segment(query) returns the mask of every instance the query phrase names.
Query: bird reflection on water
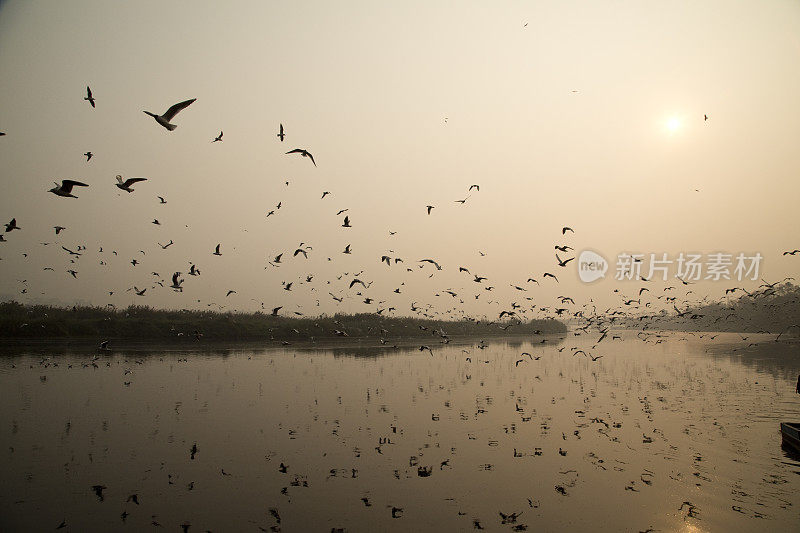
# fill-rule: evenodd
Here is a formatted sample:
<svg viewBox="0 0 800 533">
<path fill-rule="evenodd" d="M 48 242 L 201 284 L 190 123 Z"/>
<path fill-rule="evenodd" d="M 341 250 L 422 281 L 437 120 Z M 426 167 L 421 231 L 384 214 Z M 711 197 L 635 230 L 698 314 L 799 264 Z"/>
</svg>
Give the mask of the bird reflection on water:
<svg viewBox="0 0 800 533">
<path fill-rule="evenodd" d="M 662 344 L 643 342 L 629 332 L 618 332 L 623 339 L 592 348 L 592 340 L 552 337 L 545 344 L 527 338 L 454 340 L 451 344 L 436 344 L 432 336 L 382 344 L 345 337 L 337 343 L 281 347 L 188 342 L 171 346 L 110 344 L 100 353 L 95 344 L 5 346 L 0 361 L 0 386 L 8 393 L 0 421 L 7 447 L 2 466 L 6 480 L 0 491 L 0 514 L 13 531 L 54 529 L 63 522 L 72 530 L 150 528 L 155 521 L 168 529 L 210 530 L 247 529 L 432 531 L 482 529 L 671 530 L 693 527 L 705 530 L 791 529 L 800 500 L 799 464 L 780 452 L 775 420 L 797 411 L 793 391 L 799 366 L 796 343 L 774 341 L 761 351 L 736 335 L 666 335 Z M 38 513 L 31 511 L 55 484 L 65 487 L 59 502 Z M 581 350 L 599 359 L 570 355 Z"/>
</svg>

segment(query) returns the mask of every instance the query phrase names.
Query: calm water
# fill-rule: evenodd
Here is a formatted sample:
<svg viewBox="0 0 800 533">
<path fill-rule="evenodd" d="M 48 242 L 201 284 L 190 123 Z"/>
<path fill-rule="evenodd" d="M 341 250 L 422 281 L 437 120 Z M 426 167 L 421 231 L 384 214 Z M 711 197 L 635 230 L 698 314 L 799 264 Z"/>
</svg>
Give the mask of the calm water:
<svg viewBox="0 0 800 533">
<path fill-rule="evenodd" d="M 152 348 L 110 352 L 25 346 L 7 347 L 0 361 L 0 471 L 0 531 L 48 531 L 66 521 L 66 531 L 151 530 L 156 522 L 170 532 L 190 523 L 189 531 L 332 531 L 459 531 L 482 527 L 489 531 L 712 531 L 797 531 L 800 527 L 800 463 L 780 448 L 779 420 L 800 420 L 800 397 L 793 392 L 800 367 L 800 344 L 776 344 L 771 337 L 721 335 L 670 334 L 659 343 L 622 331 L 622 340 L 606 340 L 592 350 L 596 337 L 570 336 L 543 344 L 509 339 L 491 342 L 484 350 L 473 344 L 432 345 L 433 355 L 415 349 L 347 348 L 248 347 L 220 350 L 199 345 L 169 350 Z M 573 346 L 602 359 L 571 356 Z M 91 488 L 102 484 L 102 500 Z"/>
</svg>

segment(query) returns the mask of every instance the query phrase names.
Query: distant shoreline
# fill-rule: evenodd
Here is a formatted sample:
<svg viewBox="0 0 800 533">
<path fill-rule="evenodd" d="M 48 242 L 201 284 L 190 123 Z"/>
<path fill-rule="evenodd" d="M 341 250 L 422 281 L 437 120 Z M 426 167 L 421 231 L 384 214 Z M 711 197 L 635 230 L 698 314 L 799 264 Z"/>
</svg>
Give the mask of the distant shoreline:
<svg viewBox="0 0 800 533">
<path fill-rule="evenodd" d="M 163 310 L 134 306 L 121 310 L 92 307 L 76 307 L 30 306 L 12 302 L 0 303 L 0 339 L 44 342 L 61 340 L 78 342 L 106 340 L 123 341 L 186 341 L 301 342 L 344 339 L 373 339 L 377 342 L 383 339 L 386 344 L 394 344 L 401 339 L 426 338 L 432 343 L 462 337 L 495 337 L 529 335 L 565 334 L 569 331 L 563 323 L 553 319 L 497 322 L 464 319 L 457 321 L 438 320 L 429 318 L 385 316 L 369 313 L 311 317 L 277 316 L 265 313 L 222 313 L 210 311 Z"/>
</svg>

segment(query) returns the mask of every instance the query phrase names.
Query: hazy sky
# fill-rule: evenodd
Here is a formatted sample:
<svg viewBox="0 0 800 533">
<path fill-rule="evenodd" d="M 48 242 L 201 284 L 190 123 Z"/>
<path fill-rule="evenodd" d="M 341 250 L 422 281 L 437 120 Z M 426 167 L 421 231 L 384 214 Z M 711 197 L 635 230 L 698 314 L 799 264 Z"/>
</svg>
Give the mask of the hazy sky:
<svg viewBox="0 0 800 533">
<path fill-rule="evenodd" d="M 0 99 L 1 223 L 15 217 L 22 230 L 9 233 L 0 245 L 0 294 L 23 301 L 206 308 L 212 302 L 242 311 L 284 305 L 284 312 L 372 311 L 390 306 L 407 315 L 411 302 L 493 318 L 512 303 L 554 307 L 558 295 L 573 296 L 578 307 L 593 298 L 599 306 L 614 306 L 646 285 L 654 296 L 676 283 L 612 280 L 617 253 L 762 253 L 761 275 L 770 282 L 798 274 L 800 256 L 781 255 L 800 246 L 796 207 L 800 192 L 800 7 L 797 1 L 463 2 L 205 2 L 11 1 L 0 2 Z M 607 278 L 590 285 L 579 282 L 575 260 L 562 269 L 556 264 L 554 245 L 575 247 L 564 259 L 588 247 L 612 262 Z M 170 105 L 191 98 L 198 100 L 174 119 L 177 129 L 170 133 L 141 111 L 164 112 Z M 64 177 L 89 183 L 73 198 L 56 197 L 47 190 Z M 183 294 L 155 285 L 154 270 L 166 281 L 177 270 L 186 278 Z M 738 281 L 697 283 L 695 294 L 717 297 Z M 147 177 L 129 194 L 114 187 L 116 175 Z M 74 265 L 61 246 L 87 248 Z M 308 159 L 284 152 L 301 147 L 313 153 L 317 167 Z M 371 288 L 346 287 L 356 271 Z M 301 242 L 313 247 L 307 258 L 291 256 Z M 422 258 L 434 258 L 444 268 L 418 267 Z M 388 267 L 379 261 L 383 254 L 405 261 Z M 488 279 L 478 285 L 459 266 Z M 199 277 L 186 276 L 191 261 L 202 271 Z M 83 100 L 89 85 L 98 107 Z M 281 122 L 287 131 L 284 143 L 276 137 Z M 341 227 L 345 207 L 353 228 Z M 558 275 L 559 283 L 541 277 L 545 271 Z M 267 262 L 283 252 L 281 267 Z M 127 288 L 148 288 L 140 298 Z M 56 237 L 53 225 L 68 228 Z M 211 255 L 220 242 L 222 257 Z M 223 142 L 210 143 L 223 130 Z"/>
</svg>

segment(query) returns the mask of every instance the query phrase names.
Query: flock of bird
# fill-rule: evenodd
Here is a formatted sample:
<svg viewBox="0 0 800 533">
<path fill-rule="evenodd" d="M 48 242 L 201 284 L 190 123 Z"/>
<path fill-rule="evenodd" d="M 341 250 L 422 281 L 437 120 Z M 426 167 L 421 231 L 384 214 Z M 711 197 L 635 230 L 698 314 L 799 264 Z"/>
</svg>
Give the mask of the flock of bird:
<svg viewBox="0 0 800 533">
<path fill-rule="evenodd" d="M 531 284 L 559 283 L 558 269 L 574 266 L 575 256 L 568 256 L 575 250 L 571 243 L 558 242 L 554 246 L 554 270 L 531 276 L 524 282 L 509 282 L 505 291 L 513 296 L 489 297 L 497 287 L 486 274 L 471 271 L 475 268 L 459 265 L 456 272 L 469 274 L 478 291 L 471 291 L 464 287 L 442 287 L 434 292 L 433 297 L 448 296 L 453 298 L 452 304 L 444 307 L 429 301 L 423 305 L 411 304 L 410 311 L 425 318 L 473 320 L 473 314 L 466 311 L 466 301 L 474 303 L 482 298 L 486 304 L 499 307 L 494 318 L 488 313 L 482 316 L 483 321 L 522 320 L 532 318 L 555 317 L 579 319 L 585 315 L 593 302 L 588 302 L 579 307 L 571 296 L 557 296 L 555 305 L 540 305 L 531 294 Z M 362 283 L 362 290 L 351 293 L 355 281 L 366 275 L 368 268 L 363 267 L 357 271 L 343 271 L 333 279 L 324 280 L 325 288 L 313 283 L 314 274 L 304 275 L 292 281 L 283 280 L 280 287 L 289 293 L 303 284 L 320 306 L 320 293 L 327 292 L 337 307 L 346 299 L 360 299 L 364 304 L 377 306 L 369 310 L 378 313 L 404 313 L 390 298 L 405 291 L 406 280 L 402 280 L 389 294 L 368 294 L 372 282 Z M 425 264 L 432 265 L 436 270 L 428 274 L 429 279 L 445 268 L 436 258 L 421 258 L 416 261 L 416 268 L 405 264 L 408 258 L 398 256 L 390 250 L 375 256 L 389 268 L 404 262 L 406 276 L 417 272 L 426 273 Z M 143 297 L 160 286 L 178 292 L 189 290 L 183 279 L 184 268 L 173 270 L 171 285 L 155 271 L 153 280 L 137 282 L 149 285 L 140 289 L 136 285 L 124 289 Z M 170 133 L 177 128 L 176 117 L 197 101 L 193 98 L 172 105 L 161 114 L 143 111 Z M 79 189 L 90 187 L 87 183 L 72 179 L 63 179 L 48 191 L 60 198 L 78 199 Z M 69 264 L 65 270 L 73 279 L 78 275 L 77 261 L 89 252 L 85 245 L 78 245 L 74 251 L 61 247 L 69 252 Z M 115 186 L 123 192 L 134 193 L 134 185 L 147 181 L 144 177 L 124 177 L 117 173 Z M 313 247 L 306 243 L 300 243 L 292 254 L 292 258 L 308 259 Z M 336 216 L 342 216 L 340 228 L 351 229 L 354 223 L 348 208 L 337 210 Z M 297 155 L 309 159 L 315 168 L 317 164 L 311 152 L 303 147 L 285 151 L 285 155 Z M 464 206 L 474 193 L 480 193 L 480 184 L 470 184 L 464 197 L 453 202 Z M 637 298 L 622 298 L 622 309 L 627 312 L 636 308 L 632 304 L 642 302 L 640 290 Z M 266 262 L 265 268 L 281 266 L 282 251 Z M 92 89 L 87 86 L 85 99 L 94 110 L 97 105 Z M 195 277 L 200 276 L 200 267 L 190 260 L 188 275 Z M 234 288 L 226 288 L 219 292 L 223 300 L 239 292 Z M 210 255 L 218 257 L 222 256 L 225 243 L 217 243 Z M 341 254 L 350 256 L 353 252 L 352 243 L 343 242 Z M 267 218 L 276 215 L 283 205 L 279 202 L 265 214 Z M 224 309 L 230 304 L 212 300 L 205 305 Z M 277 134 L 280 143 L 288 136 L 282 122 Z M 561 239 L 575 233 L 571 227 L 565 226 L 560 231 Z M 6 233 L 19 229 L 14 218 L 6 226 Z M 130 265 L 136 266 L 144 263 L 143 256 L 130 259 Z M 427 215 L 431 216 L 436 206 L 428 203 L 424 208 Z M 54 228 L 58 237 L 67 227 L 58 223 Z M 214 143 L 223 142 L 223 130 L 210 141 Z M 176 243 L 172 238 L 165 244 L 157 243 L 164 250 Z M 30 289 L 24 281 L 19 293 L 28 294 Z M 674 306 L 675 300 L 666 299 L 666 310 Z M 167 199 L 158 195 L 159 205 L 167 204 Z M 326 189 L 321 195 L 321 201 L 332 193 Z M 88 150 L 85 154 L 87 162 L 95 155 Z M 790 250 L 782 255 L 796 255 L 800 250 Z M 658 301 L 643 304 L 646 309 L 655 306 Z M 101 257 L 100 266 L 108 266 L 108 260 Z M 154 218 L 151 223 L 161 227 L 160 219 Z M 112 295 L 120 289 L 109 288 L 108 295 Z M 298 304 L 297 314 L 307 314 Z M 271 308 L 264 302 L 260 301 L 261 309 Z M 54 272 L 52 264 L 43 268 Z M 7 240 L 4 235 L 0 235 L 0 243 Z M 390 237 L 397 232 L 389 230 Z M 479 250 L 480 257 L 487 255 Z"/>
<path fill-rule="evenodd" d="M 617 307 L 598 310 L 591 301 L 580 305 L 570 295 L 559 295 L 552 305 L 538 305 L 530 294 L 534 286 L 544 283 L 560 284 L 556 272 L 576 261 L 571 240 L 575 233 L 571 227 L 563 226 L 554 249 L 553 269 L 508 285 L 519 297 L 507 302 L 493 301 L 501 307 L 497 315 L 486 319 L 505 331 L 531 317 L 559 317 L 572 319 L 577 326 L 570 334 L 557 340 L 564 342 L 554 353 L 569 353 L 567 360 L 603 365 L 603 347 L 623 338 L 612 328 L 633 325 L 637 331 L 633 339 L 652 345 L 664 342 L 664 335 L 654 331 L 664 318 L 663 310 L 675 311 L 668 316 L 680 324 L 705 325 L 706 316 L 689 308 L 688 297 L 693 291 L 689 287 L 678 297 L 679 286 L 667 286 L 656 296 L 654 286 L 638 286 L 634 297 L 615 288 L 620 303 Z M 471 319 L 463 310 L 464 298 L 477 300 L 496 289 L 488 277 L 474 268 L 461 265 L 452 271 L 457 275 L 464 275 L 465 285 L 477 287 L 477 291 L 466 291 L 449 287 L 437 291 L 434 296 L 448 298 L 459 303 L 442 312 L 429 303 L 422 306 L 412 303 L 410 309 L 412 313 L 429 318 L 439 317 Z M 357 298 L 367 305 L 378 305 L 374 312 L 379 315 L 397 310 L 392 303 L 369 292 L 373 282 L 362 271 L 344 272 L 334 280 L 325 281 L 330 287 L 328 294 L 338 305 L 346 298 Z M 623 424 L 599 414 L 587 416 L 592 402 L 588 394 L 584 400 L 585 410 L 573 411 L 581 421 L 572 435 L 562 432 L 563 444 L 551 452 L 563 458 L 568 455 L 567 442 L 578 441 L 590 427 L 600 436 L 618 444 L 616 432 Z M 394 268 L 401 264 L 407 274 L 422 272 L 432 277 L 446 269 L 437 258 L 425 257 L 405 264 L 405 259 L 390 251 L 374 257 L 381 268 Z M 788 278 L 778 282 L 765 282 L 752 292 L 740 287 L 726 288 L 726 297 L 739 291 L 774 315 L 781 313 L 784 308 L 770 306 L 782 283 L 794 279 Z M 167 280 L 155 273 L 157 283 L 141 288 L 135 285 L 129 289 L 142 298 L 156 286 L 182 293 L 188 289 L 182 270 L 176 270 Z M 479 355 L 489 346 L 482 341 L 473 347 L 477 352 L 463 349 L 460 362 L 468 381 L 478 365 L 491 363 L 487 356 Z M 190 99 L 171 106 L 162 114 L 143 111 L 169 132 L 176 130 L 175 117 L 197 100 Z M 420 453 L 410 457 L 408 471 L 420 478 L 429 477 L 450 467 L 450 458 L 444 458 L 436 464 L 419 464 Z M 65 179 L 47 191 L 61 198 L 78 198 L 77 192 L 90 185 L 77 180 Z M 527 406 L 519 397 L 514 397 L 514 415 L 520 417 L 507 427 L 507 432 L 537 416 L 536 409 Z M 498 512 L 497 522 L 516 531 L 524 531 L 528 526 L 518 522 L 524 511 L 505 509 Z M 88 250 L 81 244 L 74 249 L 61 245 L 70 263 L 66 271 L 73 279 L 78 277 L 77 263 Z M 513 357 L 513 372 L 519 371 L 540 361 L 542 354 L 523 351 Z M 652 484 L 654 473 L 646 469 L 624 487 L 624 491 L 637 492 Z M 551 489 L 560 496 L 568 496 L 578 477 L 570 470 L 558 473 L 566 480 Z M 148 178 L 116 176 L 115 187 L 130 194 L 134 193 L 134 185 L 145 182 Z M 315 251 L 312 245 L 302 242 L 291 253 L 291 260 L 305 261 Z M 281 289 L 290 293 L 301 285 L 313 283 L 314 274 L 309 274 L 298 280 L 282 281 Z M 536 458 L 547 452 L 534 446 L 528 450 L 513 450 L 514 458 Z M 677 509 L 688 518 L 697 518 L 699 508 L 687 500 Z M 383 455 L 397 437 L 382 437 L 375 449 L 376 454 Z M 386 513 L 393 519 L 402 519 L 406 508 L 390 503 Z M 463 207 L 473 194 L 480 194 L 480 185 L 473 184 L 468 187 L 465 198 L 453 201 Z M 264 268 L 281 268 L 286 252 L 279 252 L 268 261 Z M 98 483 L 90 487 L 99 502 L 104 502 L 108 486 Z M 306 149 L 295 148 L 284 153 L 308 158 L 316 168 L 314 156 Z M 451 338 L 443 331 L 424 332 L 442 344 L 449 344 Z M 335 216 L 343 216 L 341 228 L 353 228 L 348 209 L 341 209 Z M 224 243 L 217 243 L 206 251 L 209 257 L 223 256 Z M 643 445 L 650 445 L 659 433 L 653 428 L 640 438 Z M 270 514 L 275 524 L 271 529 L 278 532 L 281 521 L 279 510 L 271 507 Z M 13 217 L 5 226 L 5 234 L 23 230 Z M 589 460 L 597 470 L 607 470 L 603 460 L 588 453 Z M 652 423 L 652 411 L 647 398 L 641 400 L 642 411 Z M 747 313 L 731 308 L 732 320 L 747 321 Z M 435 345 L 428 343 L 419 345 L 417 350 L 434 356 Z M 138 493 L 131 493 L 125 501 L 125 505 L 140 505 Z M 186 274 L 193 277 L 201 276 L 200 268 L 192 262 Z M 188 451 L 190 462 L 201 452 L 196 441 Z M 353 252 L 351 244 L 342 242 L 341 254 L 350 256 Z M 282 462 L 276 469 L 281 474 L 289 474 L 291 466 Z M 473 518 L 472 527 L 479 530 L 486 527 L 480 518 Z M 88 86 L 86 100 L 95 109 L 96 100 Z M 478 417 L 485 412 L 486 405 L 479 405 L 474 413 L 465 416 Z M 539 424 L 544 435 L 549 431 L 549 420 L 541 419 Z M 435 205 L 424 205 L 424 216 L 433 216 Z M 277 135 L 281 143 L 286 137 L 286 132 L 281 122 Z M 366 508 L 372 505 L 371 496 L 365 495 L 360 499 Z M 714 318 L 718 327 L 730 320 L 731 316 Z M 225 288 L 224 299 L 239 293 L 236 289 Z M 526 501 L 530 509 L 538 509 L 539 503 L 531 498 Z M 284 306 L 271 307 L 271 315 L 278 316 Z M 55 234 L 60 235 L 67 229 L 61 225 L 54 225 Z M 273 216 L 283 206 L 280 202 L 265 217 Z M 103 363 L 96 358 L 87 367 L 98 368 Z M 171 239 L 158 247 L 164 250 L 174 245 Z M 402 294 L 405 280 L 391 292 Z M 580 344 L 565 341 L 573 337 L 583 337 Z M 109 351 L 108 340 L 100 345 L 100 351 Z M 141 257 L 129 261 L 134 268 L 141 263 Z M 211 142 L 223 142 L 223 130 Z M 335 330 L 337 336 L 349 336 L 346 330 Z M 122 523 L 129 517 L 125 509 L 120 516 Z M 191 525 L 186 522 L 179 527 L 188 532 Z M 430 421 L 439 422 L 439 414 L 433 413 Z M 220 476 L 231 476 L 224 468 L 220 468 Z M 335 477 L 341 469 L 331 468 L 331 476 Z M 65 519 L 55 529 L 66 528 L 67 523 Z M 93 152 L 85 152 L 87 162 L 92 159 Z M 297 476 L 297 486 L 302 486 L 303 476 Z M 164 197 L 158 196 L 160 205 L 168 203 Z M 321 201 L 330 195 L 330 191 L 323 191 Z M 794 256 L 799 249 L 782 254 Z M 152 526 L 161 526 L 154 516 Z M 353 467 L 351 474 L 354 479 L 358 471 Z M 535 344 L 546 344 L 547 340 L 543 338 Z M 782 333 L 769 341 L 779 341 Z M 161 225 L 158 219 L 153 219 L 153 225 Z M 680 280 L 684 288 L 691 284 Z M 493 466 L 488 463 L 484 466 L 487 471 Z M 678 309 L 679 298 L 684 311 Z M 707 296 L 701 303 L 710 303 Z M 5 241 L 5 236 L 0 233 L 0 240 Z M 171 473 L 168 482 L 174 484 Z M 790 303 L 797 304 L 796 296 Z M 186 490 L 194 489 L 191 483 Z"/>
</svg>

